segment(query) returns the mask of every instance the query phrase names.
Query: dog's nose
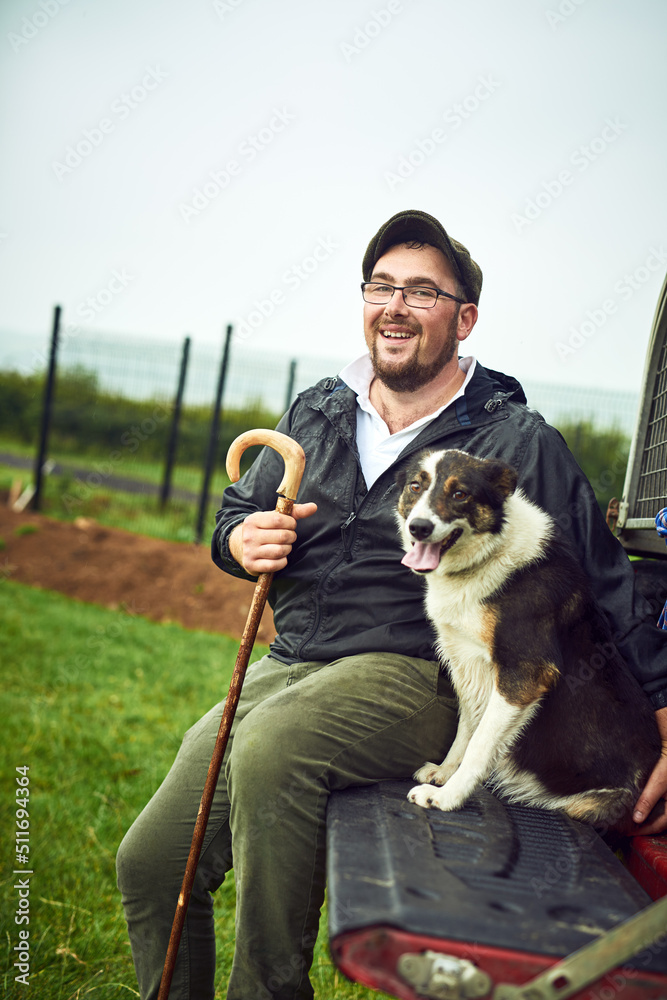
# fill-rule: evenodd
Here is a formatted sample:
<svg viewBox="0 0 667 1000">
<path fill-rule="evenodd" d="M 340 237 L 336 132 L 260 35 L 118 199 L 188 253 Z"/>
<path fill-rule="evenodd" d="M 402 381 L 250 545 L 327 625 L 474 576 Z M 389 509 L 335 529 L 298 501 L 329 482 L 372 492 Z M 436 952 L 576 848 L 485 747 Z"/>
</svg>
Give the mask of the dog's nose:
<svg viewBox="0 0 667 1000">
<path fill-rule="evenodd" d="M 421 541 L 425 540 L 432 533 L 434 526 L 432 522 L 426 519 L 420 518 L 416 518 L 410 522 L 409 529 L 410 533 L 416 540 Z"/>
</svg>

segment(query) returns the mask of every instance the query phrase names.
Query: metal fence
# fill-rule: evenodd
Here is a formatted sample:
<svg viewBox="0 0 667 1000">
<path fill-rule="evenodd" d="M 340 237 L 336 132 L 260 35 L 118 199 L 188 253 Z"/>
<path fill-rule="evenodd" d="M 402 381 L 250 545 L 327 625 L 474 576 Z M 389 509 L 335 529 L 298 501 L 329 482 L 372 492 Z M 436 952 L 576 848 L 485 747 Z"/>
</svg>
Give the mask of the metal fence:
<svg viewBox="0 0 667 1000">
<path fill-rule="evenodd" d="M 224 456 L 231 439 L 252 426 L 274 426 L 297 392 L 321 378 L 338 373 L 346 361 L 340 359 L 258 354 L 235 342 L 229 327 L 217 350 L 187 338 L 181 343 L 159 343 L 145 339 L 83 333 L 57 336 L 57 357 L 53 354 L 53 391 L 35 462 L 36 506 L 40 506 L 41 475 L 48 458 L 64 478 L 60 486 L 60 501 L 71 507 L 94 488 L 100 500 L 105 486 L 135 492 L 137 504 L 164 510 L 166 503 L 189 505 L 192 528 L 183 531 L 183 538 L 208 532 L 214 506 L 224 487 Z M 528 403 L 555 424 L 586 419 L 599 428 L 620 428 L 628 437 L 633 433 L 639 394 L 525 381 Z M 45 369 L 49 371 L 48 352 L 44 354 Z"/>
<path fill-rule="evenodd" d="M 598 429 L 618 429 L 629 437 L 633 435 L 637 418 L 640 395 L 639 391 L 623 391 L 590 387 L 569 386 L 558 384 L 526 380 L 522 382 L 530 406 L 542 413 L 547 421 L 556 426 L 581 421 L 589 421 Z"/>
<path fill-rule="evenodd" d="M 228 327 L 217 351 L 186 338 L 182 343 L 156 343 L 147 339 L 60 332 L 60 311 L 56 308 L 51 346 L 41 359 L 48 374 L 40 438 L 35 462 L 33 507 L 44 509 L 43 492 L 58 479 L 56 505 L 64 507 L 67 514 L 85 511 L 94 516 L 103 507 L 107 490 L 120 489 L 135 494 L 135 505 L 164 512 L 166 507 L 189 506 L 193 528 L 183 528 L 178 537 L 200 540 L 209 530 L 215 508 L 225 485 L 224 458 L 231 440 L 250 427 L 274 426 L 295 395 L 303 387 L 337 370 L 324 359 L 302 359 L 253 353 L 234 343 L 232 327 Z M 246 465 L 256 452 L 249 450 Z"/>
<path fill-rule="evenodd" d="M 83 335 L 64 343 L 61 351 L 62 365 L 71 368 L 77 366 L 96 372 L 101 388 L 134 398 L 171 400 L 176 387 L 182 344 L 161 344 L 136 338 Z M 325 377 L 337 374 L 351 358 L 300 357 L 295 359 L 283 354 L 257 353 L 235 344 L 232 337 L 230 371 L 225 392 L 225 402 L 231 408 L 258 407 L 284 413 L 295 394 Z M 522 383 L 530 406 L 540 411 L 548 422 L 554 424 L 565 421 L 589 420 L 600 428 L 618 428 L 629 436 L 633 434 L 640 392 L 625 391 L 568 385 L 523 379 L 513 370 Z M 192 346 L 184 397 L 184 405 L 211 404 L 214 398 L 222 344 L 219 350 L 194 342 Z"/>
</svg>

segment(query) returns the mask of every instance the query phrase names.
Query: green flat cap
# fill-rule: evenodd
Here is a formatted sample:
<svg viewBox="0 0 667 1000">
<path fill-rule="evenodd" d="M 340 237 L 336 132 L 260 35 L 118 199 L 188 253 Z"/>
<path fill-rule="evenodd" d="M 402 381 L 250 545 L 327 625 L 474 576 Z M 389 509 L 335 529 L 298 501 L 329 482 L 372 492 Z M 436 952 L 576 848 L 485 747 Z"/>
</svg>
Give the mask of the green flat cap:
<svg viewBox="0 0 667 1000">
<path fill-rule="evenodd" d="M 440 250 L 453 266 L 456 275 L 464 287 L 468 301 L 478 305 L 483 279 L 481 269 L 471 257 L 468 250 L 460 243 L 450 237 L 438 220 L 426 213 L 416 210 L 407 210 L 396 214 L 383 225 L 370 242 L 363 259 L 362 270 L 364 281 L 370 280 L 375 263 L 393 245 L 415 241 L 426 243 Z"/>
</svg>

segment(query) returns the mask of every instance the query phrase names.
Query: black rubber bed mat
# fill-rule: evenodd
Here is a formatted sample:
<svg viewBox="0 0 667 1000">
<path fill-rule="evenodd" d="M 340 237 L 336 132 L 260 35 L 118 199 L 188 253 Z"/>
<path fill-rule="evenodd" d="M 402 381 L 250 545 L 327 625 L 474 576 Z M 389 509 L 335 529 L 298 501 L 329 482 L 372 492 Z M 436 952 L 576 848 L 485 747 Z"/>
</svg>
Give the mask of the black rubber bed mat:
<svg viewBox="0 0 667 1000">
<path fill-rule="evenodd" d="M 349 977 L 409 998 L 415 994 L 391 990 L 391 980 L 377 979 L 376 970 L 364 978 L 348 959 L 353 953 L 356 961 L 394 965 L 401 949 L 419 951 L 436 942 L 446 942 L 446 951 L 478 956 L 486 951 L 508 959 L 508 981 L 521 982 L 593 940 L 647 906 L 652 901 L 593 828 L 573 821 L 563 814 L 504 803 L 483 788 L 459 812 L 451 813 L 423 809 L 405 800 L 412 781 L 389 781 L 332 794 L 328 814 L 328 896 L 330 937 L 333 956 Z M 667 949 L 664 941 L 624 964 L 629 979 L 637 969 L 667 983 Z M 524 972 L 516 967 L 526 955 Z M 389 948 L 387 934 L 394 938 Z"/>
</svg>

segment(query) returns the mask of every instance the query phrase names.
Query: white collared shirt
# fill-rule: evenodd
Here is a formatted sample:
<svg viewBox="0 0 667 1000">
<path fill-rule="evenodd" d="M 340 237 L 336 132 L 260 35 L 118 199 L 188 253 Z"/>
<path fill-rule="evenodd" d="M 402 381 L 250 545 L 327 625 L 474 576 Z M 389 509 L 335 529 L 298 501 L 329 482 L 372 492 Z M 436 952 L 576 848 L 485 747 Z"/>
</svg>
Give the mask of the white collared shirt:
<svg viewBox="0 0 667 1000">
<path fill-rule="evenodd" d="M 418 435 L 422 428 L 433 420 L 457 399 L 462 396 L 475 370 L 476 359 L 471 356 L 459 359 L 459 367 L 466 375 L 464 383 L 449 401 L 434 412 L 417 420 L 405 428 L 393 434 L 370 401 L 369 395 L 371 382 L 374 376 L 370 355 L 366 354 L 348 364 L 338 375 L 357 395 L 357 444 L 364 478 L 369 489 L 380 475 L 389 467 L 408 444 Z"/>
</svg>

